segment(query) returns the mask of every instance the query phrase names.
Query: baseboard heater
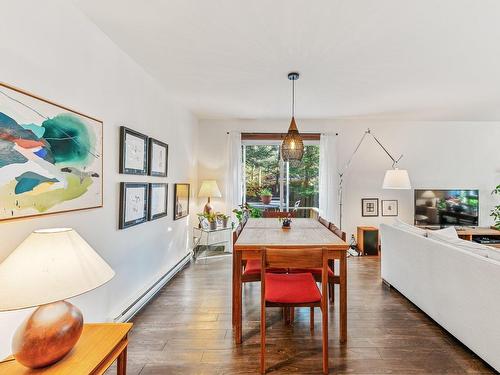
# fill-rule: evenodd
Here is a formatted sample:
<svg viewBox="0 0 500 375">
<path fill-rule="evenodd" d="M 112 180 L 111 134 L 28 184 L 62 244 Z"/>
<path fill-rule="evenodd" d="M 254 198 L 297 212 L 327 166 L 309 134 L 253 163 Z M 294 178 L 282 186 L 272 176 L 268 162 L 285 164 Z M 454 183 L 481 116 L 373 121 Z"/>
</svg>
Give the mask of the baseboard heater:
<svg viewBox="0 0 500 375">
<path fill-rule="evenodd" d="M 131 303 L 121 314 L 114 318 L 114 322 L 126 322 L 133 318 L 151 299 L 155 296 L 157 292 L 173 278 L 176 274 L 184 268 L 186 264 L 190 261 L 193 256 L 193 252 L 191 251 L 183 258 L 173 267 L 162 276 L 152 285 L 140 296 Z"/>
</svg>

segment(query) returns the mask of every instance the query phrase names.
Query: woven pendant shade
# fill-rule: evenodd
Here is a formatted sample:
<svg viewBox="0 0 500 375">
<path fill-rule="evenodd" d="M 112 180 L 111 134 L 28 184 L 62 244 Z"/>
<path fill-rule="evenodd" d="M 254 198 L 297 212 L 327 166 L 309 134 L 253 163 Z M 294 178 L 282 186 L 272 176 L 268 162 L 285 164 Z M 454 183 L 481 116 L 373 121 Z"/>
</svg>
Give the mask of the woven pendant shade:
<svg viewBox="0 0 500 375">
<path fill-rule="evenodd" d="M 292 161 L 296 160 L 299 161 L 302 159 L 304 152 L 304 145 L 301 137 L 298 131 L 294 117 L 293 116 L 287 133 L 282 143 L 281 151 L 283 160 L 286 161 Z"/>
</svg>

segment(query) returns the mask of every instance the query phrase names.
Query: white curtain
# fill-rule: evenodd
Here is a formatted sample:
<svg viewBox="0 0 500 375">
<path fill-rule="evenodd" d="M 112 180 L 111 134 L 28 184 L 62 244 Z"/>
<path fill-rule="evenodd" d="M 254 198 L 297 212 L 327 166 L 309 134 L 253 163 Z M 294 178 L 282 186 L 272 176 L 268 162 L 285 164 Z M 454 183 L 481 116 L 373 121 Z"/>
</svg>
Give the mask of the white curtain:
<svg viewBox="0 0 500 375">
<path fill-rule="evenodd" d="M 339 182 L 338 174 L 336 140 L 337 136 L 333 134 L 321 134 L 320 141 L 319 186 L 319 207 L 320 215 L 329 221 L 334 223 L 338 223 L 338 180 Z"/>
<path fill-rule="evenodd" d="M 232 210 L 242 203 L 242 151 L 241 132 L 229 132 L 227 136 L 227 156 L 226 154 L 227 166 L 225 180 L 225 189 L 226 197 L 225 195 L 226 212 L 230 215 Z"/>
</svg>

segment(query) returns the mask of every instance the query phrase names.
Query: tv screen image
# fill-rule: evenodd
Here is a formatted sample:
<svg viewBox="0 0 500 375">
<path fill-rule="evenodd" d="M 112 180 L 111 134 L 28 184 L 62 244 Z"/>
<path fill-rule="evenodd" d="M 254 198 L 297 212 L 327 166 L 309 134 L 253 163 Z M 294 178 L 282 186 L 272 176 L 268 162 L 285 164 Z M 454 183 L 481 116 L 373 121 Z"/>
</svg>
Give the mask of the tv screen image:
<svg viewBox="0 0 500 375">
<path fill-rule="evenodd" d="M 479 221 L 479 190 L 453 189 L 446 190 L 426 189 L 415 189 L 415 225 L 442 227 L 453 226 L 477 226 Z"/>
</svg>

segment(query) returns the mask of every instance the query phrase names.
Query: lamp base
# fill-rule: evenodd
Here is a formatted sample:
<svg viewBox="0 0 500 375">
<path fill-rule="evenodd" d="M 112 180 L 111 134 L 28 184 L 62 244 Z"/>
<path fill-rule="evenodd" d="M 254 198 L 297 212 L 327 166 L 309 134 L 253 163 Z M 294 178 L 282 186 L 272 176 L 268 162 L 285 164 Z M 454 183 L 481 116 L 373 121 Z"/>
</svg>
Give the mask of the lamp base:
<svg viewBox="0 0 500 375">
<path fill-rule="evenodd" d="M 209 214 L 213 211 L 213 207 L 210 202 L 210 200 L 208 200 L 208 201 L 204 207 L 204 212 L 205 214 Z"/>
<path fill-rule="evenodd" d="M 12 342 L 12 352 L 15 359 L 26 367 L 33 368 L 38 368 L 50 365 L 58 361 L 66 355 L 74 346 L 77 342 L 83 330 L 83 316 L 80 310 L 69 302 L 63 301 L 59 301 L 38 307 L 18 328 L 15 333 Z"/>
</svg>

